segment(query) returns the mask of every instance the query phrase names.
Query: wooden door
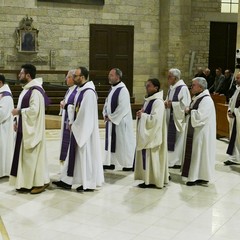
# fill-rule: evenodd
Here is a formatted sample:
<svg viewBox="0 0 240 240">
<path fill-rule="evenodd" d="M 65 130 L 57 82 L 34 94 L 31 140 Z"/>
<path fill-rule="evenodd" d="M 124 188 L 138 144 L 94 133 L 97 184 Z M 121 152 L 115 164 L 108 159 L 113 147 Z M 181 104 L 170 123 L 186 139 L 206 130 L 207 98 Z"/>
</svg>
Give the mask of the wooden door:
<svg viewBox="0 0 240 240">
<path fill-rule="evenodd" d="M 221 67 L 223 70 L 230 68 L 234 73 L 235 65 L 236 41 L 237 33 L 237 23 L 215 22 L 211 22 L 210 25 L 210 35 L 209 56 L 209 68 L 214 72 L 217 67 Z"/>
<path fill-rule="evenodd" d="M 122 70 L 123 74 L 123 81 L 126 85 L 131 95 L 132 95 L 133 83 L 133 55 L 134 33 L 134 26 L 118 25 L 110 25 L 94 24 L 90 24 L 90 63 L 89 62 L 90 70 L 90 78 L 94 81 L 96 85 L 102 85 L 108 84 L 108 74 L 111 69 L 116 67 Z"/>
</svg>

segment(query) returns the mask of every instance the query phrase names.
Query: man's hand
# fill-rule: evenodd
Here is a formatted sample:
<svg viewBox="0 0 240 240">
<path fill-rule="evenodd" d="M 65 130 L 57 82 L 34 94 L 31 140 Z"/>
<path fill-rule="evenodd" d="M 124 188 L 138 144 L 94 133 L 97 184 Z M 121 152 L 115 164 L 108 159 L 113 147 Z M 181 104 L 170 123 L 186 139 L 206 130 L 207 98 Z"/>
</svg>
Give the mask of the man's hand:
<svg viewBox="0 0 240 240">
<path fill-rule="evenodd" d="M 109 116 L 104 116 L 104 122 L 110 121 L 111 120 L 107 117 Z"/>
<path fill-rule="evenodd" d="M 233 118 L 236 117 L 232 114 L 234 113 L 231 113 L 229 110 L 228 113 L 227 113 L 229 118 Z"/>
<path fill-rule="evenodd" d="M 64 109 L 64 108 L 66 104 L 64 100 L 63 99 L 60 103 L 60 108 Z"/>
<path fill-rule="evenodd" d="M 188 114 L 190 114 L 191 109 L 188 107 L 185 108 L 185 112 L 186 116 Z"/>
<path fill-rule="evenodd" d="M 165 106 L 165 108 L 171 108 L 172 106 L 172 102 L 173 101 L 169 100 L 164 102 Z"/>
<path fill-rule="evenodd" d="M 15 108 L 12 110 L 12 115 L 14 116 L 22 114 L 21 113 L 21 111 L 19 109 Z"/>
<path fill-rule="evenodd" d="M 144 111 L 143 109 L 140 110 L 136 112 L 136 116 L 139 120 L 140 119 L 142 114 Z"/>
</svg>

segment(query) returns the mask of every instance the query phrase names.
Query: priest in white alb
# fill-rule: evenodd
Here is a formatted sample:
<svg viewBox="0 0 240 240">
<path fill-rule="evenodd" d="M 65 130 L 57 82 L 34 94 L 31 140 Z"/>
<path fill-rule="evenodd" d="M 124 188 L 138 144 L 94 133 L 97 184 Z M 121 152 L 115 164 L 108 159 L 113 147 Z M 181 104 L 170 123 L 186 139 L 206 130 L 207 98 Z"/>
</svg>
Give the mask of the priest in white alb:
<svg viewBox="0 0 240 240">
<path fill-rule="evenodd" d="M 73 105 L 74 105 L 74 99 L 77 92 L 77 87 L 74 82 L 73 76 L 75 72 L 75 70 L 70 70 L 67 75 L 66 78 L 66 83 L 69 88 L 68 89 L 65 95 L 63 100 L 60 103 L 60 115 L 62 115 L 61 130 L 61 143 L 60 156 L 59 158 L 62 165 L 65 160 L 67 155 L 70 141 L 70 136 L 69 119 L 69 115 Z"/>
<path fill-rule="evenodd" d="M 95 91 L 95 87 L 92 81 L 87 81 L 89 73 L 85 67 L 80 67 L 75 70 L 74 78 L 75 84 L 79 86 L 74 102 L 74 106 L 72 106 L 72 114 L 70 114 L 69 122 L 71 131 L 69 151 L 64 164 L 59 181 L 54 181 L 53 184 L 64 189 L 71 189 L 73 184 L 78 184 L 76 191 L 80 192 L 85 191 L 94 191 L 97 187 L 101 187 L 104 182 L 104 179 L 102 163 L 102 155 L 101 151 L 98 121 L 98 111 L 97 96 Z"/>
<path fill-rule="evenodd" d="M 229 123 L 230 140 L 229 142 L 228 149 L 227 147 L 228 160 L 223 163 L 226 165 L 233 165 L 240 164 L 240 72 L 238 73 L 237 73 L 235 78 L 236 82 L 236 88 L 234 93 L 230 100 L 227 115 Z"/>
<path fill-rule="evenodd" d="M 185 144 L 184 161 L 182 167 L 182 176 L 184 181 L 186 181 L 186 185 L 189 186 L 206 184 L 210 181 L 213 180 L 215 168 L 216 138 L 216 120 L 215 107 L 212 99 L 207 88 L 207 83 L 206 79 L 201 77 L 193 78 L 192 84 L 191 91 L 193 95 L 192 101 L 189 108 L 186 109 L 186 113 L 189 119 L 188 118 L 187 136 Z"/>
<path fill-rule="evenodd" d="M 123 75 L 121 70 L 117 68 L 113 68 L 109 73 L 108 78 L 111 85 L 111 89 L 105 102 L 103 110 L 103 116 L 106 124 L 105 145 L 105 150 L 104 169 L 120 169 L 124 171 L 132 171 L 136 143 L 134 133 L 133 127 L 133 123 L 130 100 L 130 96 L 128 90 L 126 86 L 122 81 L 122 77 Z"/>
<path fill-rule="evenodd" d="M 179 69 L 170 69 L 168 73 L 168 82 L 170 86 L 165 102 L 167 116 L 168 138 L 167 137 L 168 145 L 168 157 L 169 167 L 174 168 L 180 168 L 182 164 L 183 158 L 183 149 L 184 141 L 186 134 L 186 130 L 185 132 L 186 127 L 185 110 L 189 105 L 191 101 L 191 98 L 189 90 L 187 86 L 181 78 L 181 73 Z"/>
<path fill-rule="evenodd" d="M 0 177 L 9 176 L 10 172 L 11 162 L 12 164 L 13 152 L 14 141 L 13 120 L 12 111 L 14 107 L 12 94 L 10 89 L 8 85 L 5 83 L 5 76 L 0 74 Z"/>
<path fill-rule="evenodd" d="M 29 64 L 24 64 L 19 74 L 19 80 L 23 85 L 23 89 L 19 97 L 17 108 L 13 109 L 12 112 L 13 116 L 17 116 L 17 133 L 10 179 L 10 184 L 15 185 L 16 190 L 20 192 L 29 192 L 32 194 L 42 193 L 48 186 L 50 181 L 49 176 L 46 152 L 45 127 L 45 106 L 49 104 L 49 100 L 42 86 L 42 78 L 35 78 L 36 72 L 36 66 Z"/>
<path fill-rule="evenodd" d="M 134 170 L 134 180 L 143 180 L 143 182 L 138 185 L 141 188 L 154 188 L 152 187 L 163 188 L 169 181 L 168 167 L 167 144 L 167 136 L 166 117 L 166 113 L 163 98 L 163 91 L 160 91 L 160 82 L 156 79 L 149 79 L 146 84 L 147 97 L 146 98 L 142 109 L 137 112 L 137 139 L 136 154 Z"/>
</svg>

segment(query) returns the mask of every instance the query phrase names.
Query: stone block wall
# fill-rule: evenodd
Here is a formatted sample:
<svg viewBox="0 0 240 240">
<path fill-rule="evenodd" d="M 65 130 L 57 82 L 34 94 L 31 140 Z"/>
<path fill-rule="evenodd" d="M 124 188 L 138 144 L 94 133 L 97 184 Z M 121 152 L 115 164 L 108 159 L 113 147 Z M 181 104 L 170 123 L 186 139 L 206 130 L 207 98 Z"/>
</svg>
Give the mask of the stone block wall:
<svg viewBox="0 0 240 240">
<path fill-rule="evenodd" d="M 74 68 L 80 65 L 89 66 L 89 24 L 95 24 L 134 25 L 134 87 L 133 91 L 137 101 L 142 101 L 145 90 L 144 83 L 150 75 L 158 77 L 159 69 L 159 0 L 105 0 L 105 6 L 95 6 L 75 4 L 48 3 L 40 2 L 33 0 L 0 0 L 0 59 L 0 69 L 19 69 L 21 65 L 26 62 L 31 62 L 36 65 L 38 69 L 45 70 L 50 69 L 50 51 L 55 49 L 55 70 L 66 70 Z M 16 41 L 15 31 L 22 19 L 28 15 L 33 18 L 33 26 L 39 30 L 39 52 L 36 54 L 27 54 L 19 53 L 15 47 Z M 55 81 L 49 76 L 44 76 L 45 81 Z M 63 79 L 54 79 L 57 81 L 63 81 Z"/>
<path fill-rule="evenodd" d="M 192 3 L 191 24 L 190 27 L 191 40 L 190 45 L 191 51 L 195 51 L 195 57 L 192 75 L 196 74 L 196 69 L 199 67 L 204 67 L 204 68 L 208 66 L 209 47 L 210 33 L 210 27 L 209 14 L 220 13 L 221 11 L 221 1 L 219 0 L 214 1 L 204 0 L 201 1 L 197 0 L 193 0 Z M 189 76 L 189 79 L 191 79 L 191 76 Z M 214 21 L 214 18 L 211 19 Z"/>
<path fill-rule="evenodd" d="M 134 25 L 134 66 L 133 93 L 137 102 L 142 102 L 145 92 L 144 85 L 146 80 L 150 77 L 158 77 L 160 80 L 165 91 L 167 88 L 167 82 L 166 73 L 169 68 L 176 67 L 182 71 L 182 78 L 189 84 L 198 67 L 208 67 L 208 60 L 210 29 L 210 21 L 215 19 L 216 14 L 220 14 L 220 0 L 105 0 L 105 6 L 93 6 L 74 4 L 48 3 L 40 2 L 36 0 L 0 0 L 0 69 L 19 69 L 21 64 L 28 61 L 34 63 L 38 69 L 45 70 L 51 69 L 50 64 L 50 51 L 55 50 L 55 59 L 54 66 L 56 70 L 66 70 L 74 68 L 80 65 L 89 66 L 89 24 L 107 24 L 130 25 Z M 15 46 L 16 42 L 16 38 L 15 31 L 21 20 L 27 15 L 33 18 L 33 24 L 35 28 L 39 29 L 39 52 L 36 54 L 28 54 L 18 53 Z M 63 81 L 61 76 L 57 79 L 45 75 L 45 81 Z M 192 71 L 190 68 L 190 61 L 193 51 L 195 54 Z"/>
<path fill-rule="evenodd" d="M 169 68 L 179 68 L 182 73 L 182 78 L 189 84 L 196 71 L 199 66 L 204 68 L 208 66 L 209 41 L 210 37 L 210 24 L 211 14 L 220 13 L 220 0 L 211 1 L 209 0 L 160 0 L 160 49 L 159 53 L 160 63 L 160 70 L 159 75 L 163 82 L 164 87 L 166 90 L 167 86 L 166 74 Z M 190 63 L 192 55 L 194 58 L 192 69 L 190 69 Z M 215 19 L 213 15 L 211 19 Z"/>
</svg>

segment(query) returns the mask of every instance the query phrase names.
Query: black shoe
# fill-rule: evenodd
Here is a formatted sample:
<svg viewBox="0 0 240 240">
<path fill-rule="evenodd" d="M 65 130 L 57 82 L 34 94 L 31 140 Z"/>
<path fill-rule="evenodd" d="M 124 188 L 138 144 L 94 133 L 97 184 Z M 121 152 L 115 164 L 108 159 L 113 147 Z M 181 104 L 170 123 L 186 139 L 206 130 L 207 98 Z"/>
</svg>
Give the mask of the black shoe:
<svg viewBox="0 0 240 240">
<path fill-rule="evenodd" d="M 28 193 L 29 192 L 30 193 L 32 189 L 22 188 L 18 189 L 16 189 L 17 192 L 22 193 Z"/>
<path fill-rule="evenodd" d="M 70 185 L 62 181 L 54 181 L 51 183 L 59 187 L 65 189 L 69 189 L 67 190 L 71 189 L 72 185 Z"/>
<path fill-rule="evenodd" d="M 95 189 L 84 189 L 84 192 L 94 192 Z"/>
<path fill-rule="evenodd" d="M 169 176 L 169 181 L 173 180 L 172 179 L 170 175 Z"/>
<path fill-rule="evenodd" d="M 229 165 L 239 165 L 236 163 L 228 160 L 224 162 L 224 165 L 228 166 Z"/>
<path fill-rule="evenodd" d="M 181 165 L 175 165 L 173 166 L 168 168 L 176 169 L 180 169 L 181 167 Z"/>
<path fill-rule="evenodd" d="M 83 186 L 78 186 L 80 187 L 76 188 L 76 191 L 79 192 L 84 192 L 82 191 L 87 192 L 94 192 L 95 189 L 83 189 Z"/>
<path fill-rule="evenodd" d="M 143 184 L 138 184 L 138 187 L 141 188 L 153 188 L 157 187 L 153 184 L 149 184 L 141 183 Z"/>
<path fill-rule="evenodd" d="M 112 165 L 103 165 L 103 169 L 106 170 L 106 169 L 109 170 L 114 170 L 115 169 L 115 165 L 111 164 Z"/>
<path fill-rule="evenodd" d="M 194 182 L 187 182 L 186 185 L 188 186 L 192 186 L 196 185 L 196 181 Z"/>
<path fill-rule="evenodd" d="M 201 185 L 208 184 L 209 181 L 203 180 L 197 180 L 196 183 L 197 185 Z"/>
<path fill-rule="evenodd" d="M 124 167 L 123 166 L 122 171 L 133 171 L 133 168 L 128 168 Z"/>
</svg>

